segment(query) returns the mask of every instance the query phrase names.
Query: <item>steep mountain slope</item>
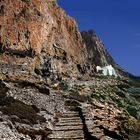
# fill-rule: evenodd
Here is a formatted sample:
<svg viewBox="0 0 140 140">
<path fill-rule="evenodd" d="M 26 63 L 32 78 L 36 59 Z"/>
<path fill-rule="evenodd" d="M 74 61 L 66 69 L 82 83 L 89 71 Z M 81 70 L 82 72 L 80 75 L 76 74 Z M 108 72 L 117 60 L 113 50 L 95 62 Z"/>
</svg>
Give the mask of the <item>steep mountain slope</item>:
<svg viewBox="0 0 140 140">
<path fill-rule="evenodd" d="M 7 72 L 8 75 L 15 76 L 18 74 L 13 71 L 12 65 L 18 72 L 20 66 L 26 67 L 24 71 L 32 73 L 41 73 L 45 69 L 49 71 L 42 74 L 49 74 L 51 70 L 53 72 L 64 73 L 64 74 L 68 73 L 70 74 L 77 73 L 77 64 L 81 65 L 81 66 L 85 64 L 87 60 L 87 53 L 86 48 L 82 41 L 81 35 L 78 30 L 75 20 L 71 17 L 67 16 L 63 10 L 59 7 L 55 1 L 47 0 L 17 0 L 13 1 L 8 0 L 0 2 L 0 48 L 1 52 L 0 59 L 1 63 L 7 67 L 11 68 L 12 74 L 8 71 Z"/>
<path fill-rule="evenodd" d="M 1 54 L 0 57 L 0 61 L 2 65 L 1 70 L 3 74 L 10 76 L 14 78 L 16 77 L 20 78 L 19 75 L 28 76 L 31 74 L 37 74 L 45 76 L 49 76 L 51 72 L 60 75 L 68 75 L 77 76 L 78 73 L 90 73 L 93 68 L 93 64 L 101 66 L 111 64 L 115 64 L 112 58 L 107 52 L 97 36 L 92 32 L 83 32 L 82 37 L 78 30 L 77 25 L 75 21 L 72 17 L 67 16 L 63 10 L 57 5 L 56 1 L 46 0 L 41 1 L 37 0 L 26 1 L 19 0 L 11 1 L 7 0 L 5 1 L 1 1 L 0 4 L 1 9 L 0 12 L 0 50 Z"/>
<path fill-rule="evenodd" d="M 140 136 L 139 112 L 140 112 L 139 102 L 135 98 L 130 96 L 132 86 L 138 89 L 138 85 L 125 76 L 116 78 L 112 77 L 104 77 L 101 75 L 94 72 L 94 65 L 100 65 L 102 66 L 110 64 L 115 65 L 115 63 L 111 56 L 108 54 L 100 40 L 93 31 L 83 32 L 82 37 L 78 30 L 77 25 L 74 19 L 66 15 L 64 11 L 60 8 L 55 0 L 1 0 L 0 3 L 0 140 L 44 140 L 48 139 L 53 140 L 68 140 L 72 139 L 83 140 L 123 140 L 134 139 L 138 140 Z"/>
<path fill-rule="evenodd" d="M 81 34 L 84 41 L 85 42 L 88 53 L 88 61 L 89 63 L 101 66 L 106 66 L 111 64 L 112 66 L 116 65 L 113 59 L 107 51 L 104 46 L 100 39 L 93 30 L 89 30 L 88 32 L 84 31 Z"/>
</svg>

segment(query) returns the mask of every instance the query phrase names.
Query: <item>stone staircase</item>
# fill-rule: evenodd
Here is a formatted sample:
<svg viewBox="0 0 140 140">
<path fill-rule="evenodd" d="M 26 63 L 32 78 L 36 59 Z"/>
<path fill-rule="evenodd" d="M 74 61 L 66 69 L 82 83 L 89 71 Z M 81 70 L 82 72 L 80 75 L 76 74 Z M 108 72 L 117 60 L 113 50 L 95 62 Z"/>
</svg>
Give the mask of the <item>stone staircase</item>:
<svg viewBox="0 0 140 140">
<path fill-rule="evenodd" d="M 70 111 L 63 113 L 63 115 L 62 116 L 56 124 L 55 122 L 54 128 L 52 134 L 51 133 L 48 137 L 49 140 L 82 140 L 86 139 L 84 137 L 83 125 L 82 120 L 79 115 L 79 112 L 77 111 Z"/>
<path fill-rule="evenodd" d="M 75 111 L 68 111 L 63 113 L 61 117 L 58 118 L 58 121 L 54 124 L 52 134 L 49 134 L 48 139 L 49 140 L 122 140 L 115 132 L 111 131 L 108 130 L 108 131 L 104 128 L 100 126 L 99 127 L 97 123 L 96 125 L 96 118 L 92 118 L 94 117 L 90 116 L 89 111 L 86 107 L 77 107 Z"/>
</svg>

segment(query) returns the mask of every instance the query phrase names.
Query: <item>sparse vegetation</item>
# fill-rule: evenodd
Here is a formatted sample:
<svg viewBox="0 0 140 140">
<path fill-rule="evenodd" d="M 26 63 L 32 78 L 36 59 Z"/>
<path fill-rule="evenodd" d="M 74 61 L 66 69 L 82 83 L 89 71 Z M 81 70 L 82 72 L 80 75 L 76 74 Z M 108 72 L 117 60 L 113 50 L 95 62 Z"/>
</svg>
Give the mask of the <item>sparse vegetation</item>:
<svg viewBox="0 0 140 140">
<path fill-rule="evenodd" d="M 96 92 L 97 93 L 92 93 L 91 96 L 91 98 L 101 99 L 101 95 L 100 94 Z"/>
<path fill-rule="evenodd" d="M 127 110 L 131 116 L 132 116 L 136 117 L 138 110 L 138 108 L 134 106 L 129 105 L 127 108 Z"/>
<path fill-rule="evenodd" d="M 68 82 L 63 81 L 62 80 L 59 84 L 61 90 L 66 91 L 68 91 L 69 87 L 67 83 Z"/>
</svg>

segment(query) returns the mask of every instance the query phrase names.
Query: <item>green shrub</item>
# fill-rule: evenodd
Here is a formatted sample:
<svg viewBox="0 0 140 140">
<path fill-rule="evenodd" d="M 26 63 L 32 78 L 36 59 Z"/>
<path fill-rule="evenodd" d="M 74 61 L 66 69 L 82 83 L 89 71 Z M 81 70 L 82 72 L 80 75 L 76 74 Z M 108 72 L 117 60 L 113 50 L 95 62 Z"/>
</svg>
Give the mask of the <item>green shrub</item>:
<svg viewBox="0 0 140 140">
<path fill-rule="evenodd" d="M 118 100 L 118 104 L 117 102 L 118 107 L 120 107 L 124 108 L 125 104 L 123 100 Z"/>
<path fill-rule="evenodd" d="M 118 87 L 118 88 L 124 91 L 125 91 L 131 86 L 127 84 L 120 84 L 116 86 Z"/>
<path fill-rule="evenodd" d="M 127 102 L 126 103 L 132 106 L 137 106 L 138 103 L 137 103 L 136 99 L 128 95 L 127 95 L 125 99 L 123 99 Z"/>
<path fill-rule="evenodd" d="M 67 83 L 64 81 L 63 81 L 59 83 L 60 89 L 64 91 L 67 91 L 69 87 Z"/>
<path fill-rule="evenodd" d="M 129 106 L 128 105 L 127 110 L 131 116 L 136 117 L 137 115 L 138 110 L 137 107 L 133 106 Z"/>
<path fill-rule="evenodd" d="M 100 95 L 97 93 L 92 93 L 91 95 L 91 99 L 92 98 L 100 99 Z"/>
<path fill-rule="evenodd" d="M 126 98 L 126 96 L 124 92 L 120 91 L 116 91 L 116 93 L 119 97 L 124 98 Z"/>
</svg>

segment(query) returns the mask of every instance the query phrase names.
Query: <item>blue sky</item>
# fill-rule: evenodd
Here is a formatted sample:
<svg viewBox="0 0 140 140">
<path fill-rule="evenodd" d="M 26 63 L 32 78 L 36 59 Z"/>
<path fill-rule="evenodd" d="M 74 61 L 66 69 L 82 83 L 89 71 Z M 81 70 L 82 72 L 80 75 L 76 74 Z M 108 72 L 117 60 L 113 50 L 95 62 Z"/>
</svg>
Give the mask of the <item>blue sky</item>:
<svg viewBox="0 0 140 140">
<path fill-rule="evenodd" d="M 118 64 L 128 71 L 135 75 L 139 75 L 140 77 L 140 0 L 58 0 L 59 5 L 64 9 L 65 9 L 66 13 L 74 17 L 78 24 L 80 32 L 81 31 L 85 30 L 94 29 L 99 37 L 100 37 L 105 46 L 110 53 Z"/>
</svg>

